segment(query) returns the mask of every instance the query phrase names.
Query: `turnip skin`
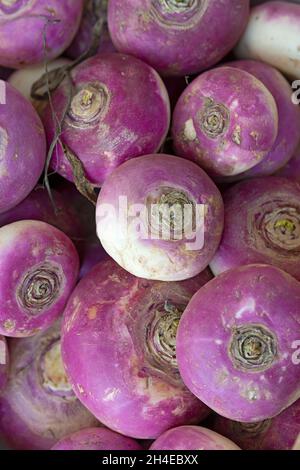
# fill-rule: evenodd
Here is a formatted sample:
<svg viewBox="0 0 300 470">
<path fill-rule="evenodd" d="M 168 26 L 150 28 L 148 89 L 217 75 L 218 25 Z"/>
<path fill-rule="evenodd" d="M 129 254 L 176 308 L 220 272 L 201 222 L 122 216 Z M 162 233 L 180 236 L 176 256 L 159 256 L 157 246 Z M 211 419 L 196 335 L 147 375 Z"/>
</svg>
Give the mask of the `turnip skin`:
<svg viewBox="0 0 300 470">
<path fill-rule="evenodd" d="M 116 433 L 108 429 L 102 427 L 100 428 L 92 428 L 84 429 L 62 439 L 51 449 L 54 450 L 63 451 L 86 450 L 124 450 L 128 451 L 137 450 L 142 450 L 142 447 L 134 440 Z"/>
<path fill-rule="evenodd" d="M 299 48 L 300 26 L 300 5 L 291 3 L 286 1 L 271 1 L 252 8 L 249 21 L 246 29 L 242 37 L 235 50 L 236 56 L 242 59 L 252 59 L 261 60 L 275 67 L 284 73 L 298 79 L 300 75 L 300 53 Z"/>
<path fill-rule="evenodd" d="M 172 132 L 175 150 L 178 155 L 192 160 L 201 166 L 213 177 L 228 177 L 238 175 L 260 163 L 272 148 L 278 132 L 278 112 L 274 98 L 262 82 L 243 70 L 227 66 L 222 66 L 204 73 L 199 76 L 189 85 L 181 96 L 175 108 L 173 117 Z"/>
<path fill-rule="evenodd" d="M 241 61 L 230 62 L 230 66 L 239 68 L 253 75 L 263 83 L 269 90 L 275 99 L 278 111 L 279 120 L 278 133 L 277 137 L 272 149 L 262 161 L 252 168 L 237 177 L 237 179 L 242 179 L 252 177 L 268 176 L 274 173 L 280 168 L 287 163 L 295 152 L 300 139 L 300 107 L 293 104 L 291 100 L 291 87 L 288 81 L 282 75 L 279 71 L 269 65 L 262 62 L 251 60 L 239 60 Z"/>
<path fill-rule="evenodd" d="M 78 245 L 78 249 L 81 261 L 80 273 L 79 274 L 79 279 L 81 279 L 87 275 L 92 269 L 95 266 L 101 261 L 108 258 L 107 254 L 99 242 L 99 239 L 94 239 L 84 241 Z"/>
<path fill-rule="evenodd" d="M 13 449 L 26 450 L 46 450 L 51 448 L 58 440 L 67 435 L 84 428 L 99 425 L 98 421 L 87 411 L 75 397 L 64 371 L 60 353 L 60 322 L 56 322 L 51 328 L 31 338 L 10 340 L 10 372 L 8 384 L 3 394 L 0 398 L 0 434 Z"/>
<path fill-rule="evenodd" d="M 65 366 L 76 395 L 89 410 L 104 424 L 115 431 L 134 438 L 147 439 L 154 439 L 167 429 L 182 424 L 196 423 L 207 416 L 209 410 L 185 388 L 178 374 L 174 349 L 177 324 L 181 312 L 195 291 L 212 277 L 208 270 L 191 280 L 179 283 L 168 283 L 148 281 L 136 278 L 125 271 L 110 259 L 100 263 L 78 284 L 69 300 L 64 316 L 62 332 L 62 353 Z M 156 344 L 151 336 L 156 334 L 156 327 L 163 331 L 163 336 Z M 163 317 L 168 326 L 158 320 Z"/>
<path fill-rule="evenodd" d="M 200 426 L 183 426 L 175 428 L 169 430 L 164 433 L 151 445 L 150 450 L 223 450 L 241 450 L 238 446 L 228 439 L 220 435 L 215 432 Z"/>
<path fill-rule="evenodd" d="M 205 269 L 215 253 L 220 242 L 223 228 L 223 202 L 218 189 L 202 169 L 190 161 L 169 155 L 160 154 L 143 156 L 125 163 L 114 171 L 104 184 L 99 195 L 96 212 L 97 232 L 103 247 L 114 260 L 125 269 L 136 276 L 148 279 L 164 281 L 181 281 L 195 276 Z M 160 204 L 169 201 L 172 205 L 181 203 L 178 192 L 182 198 L 195 206 L 197 204 L 205 205 L 204 230 L 204 246 L 196 249 L 193 239 L 187 239 L 188 234 L 192 236 L 202 234 L 203 225 L 196 227 L 192 234 L 186 233 L 179 239 L 153 238 L 140 236 L 136 233 L 134 224 L 129 219 L 128 230 L 124 231 L 118 215 L 119 207 L 119 196 L 126 196 L 129 210 L 134 204 L 141 204 L 149 210 L 152 203 Z M 112 212 L 101 214 L 107 203 L 114 210 L 117 217 L 111 216 Z M 151 236 L 156 234 L 148 220 L 144 222 L 151 232 Z M 178 216 L 183 216 L 181 211 Z"/>
<path fill-rule="evenodd" d="M 229 269 L 247 264 L 260 263 L 270 264 L 282 269 L 300 281 L 300 265 L 299 261 L 300 239 L 300 184 L 280 177 L 270 176 L 271 177 L 259 178 L 240 182 L 223 194 L 225 206 L 225 226 L 221 243 L 210 265 L 213 273 L 217 275 Z"/>
<path fill-rule="evenodd" d="M 20 2 L 0 0 L 0 64 L 6 67 L 17 68 L 52 60 L 60 55 L 70 44 L 79 26 L 83 7 L 83 0 L 27 0 Z M 46 38 L 46 50 L 42 47 Z"/>
<path fill-rule="evenodd" d="M 132 54 L 147 62 L 164 75 L 183 75 L 196 73 L 213 66 L 227 54 L 237 42 L 246 26 L 249 15 L 249 0 L 226 0 L 222 2 L 216 0 L 175 2 L 171 0 L 110 0 L 108 7 L 108 25 L 113 42 L 117 49 L 122 52 Z"/>
<path fill-rule="evenodd" d="M 234 269 L 222 274 L 200 289 L 187 306 L 179 325 L 177 337 L 177 357 L 181 376 L 184 382 L 195 395 L 220 415 L 236 421 L 247 422 L 257 422 L 274 417 L 300 398 L 300 369 L 293 361 L 294 345 L 299 339 L 300 315 L 300 283 L 286 273 L 272 266 L 264 265 L 249 265 Z"/>
<path fill-rule="evenodd" d="M 1 393 L 5 386 L 7 382 L 8 374 L 8 363 L 9 361 L 8 356 L 8 352 L 7 343 L 5 337 L 0 335 L 0 393 Z"/>
<path fill-rule="evenodd" d="M 300 400 L 297 400 L 296 402 L 274 418 L 257 423 L 240 423 L 218 416 L 214 423 L 214 430 L 233 440 L 241 446 L 245 450 L 291 450 L 298 436 L 300 427 Z"/>
<path fill-rule="evenodd" d="M 294 155 L 284 167 L 279 170 L 276 174 L 277 176 L 284 177 L 297 182 L 300 183 L 300 144 Z"/>
<path fill-rule="evenodd" d="M 77 156 L 82 162 L 88 179 L 93 183 L 100 186 L 113 169 L 128 159 L 144 154 L 158 151 L 164 140 L 168 131 L 170 118 L 170 106 L 169 99 L 165 86 L 157 73 L 153 69 L 136 58 L 117 53 L 110 54 L 99 54 L 89 59 L 78 66 L 72 71 L 72 78 L 75 91 L 70 111 L 64 123 L 61 139 Z M 53 155 L 52 164 L 53 169 L 67 179 L 73 180 L 72 168 L 58 143 Z M 59 120 L 65 111 L 69 98 L 69 82 L 65 80 L 53 95 L 52 101 L 55 112 Z M 51 110 L 49 106 L 45 112 L 43 118 L 49 145 L 53 140 L 55 128 Z M 86 99 L 88 103 L 85 107 Z"/>
<path fill-rule="evenodd" d="M 44 130 L 39 117 L 30 103 L 16 90 L 11 85 L 6 82 L 0 81 L 0 85 L 5 91 L 4 96 L 6 104 L 0 104 L 0 214 L 10 209 L 18 204 L 29 194 L 36 184 L 43 170 L 46 156 L 46 142 Z"/>
<path fill-rule="evenodd" d="M 42 330 L 47 329 L 61 313 L 76 283 L 79 269 L 79 258 L 72 241 L 61 231 L 43 222 L 35 221 L 20 221 L 0 228 L 0 262 L 1 266 L 0 277 L 0 334 L 13 337 L 24 337 L 31 336 Z"/>
</svg>

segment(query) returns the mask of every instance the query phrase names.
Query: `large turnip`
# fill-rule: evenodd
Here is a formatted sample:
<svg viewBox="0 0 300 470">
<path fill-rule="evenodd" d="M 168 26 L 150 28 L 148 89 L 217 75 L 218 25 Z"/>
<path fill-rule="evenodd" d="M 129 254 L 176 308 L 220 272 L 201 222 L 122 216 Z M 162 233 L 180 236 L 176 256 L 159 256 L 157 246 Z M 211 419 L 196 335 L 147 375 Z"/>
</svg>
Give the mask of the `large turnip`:
<svg viewBox="0 0 300 470">
<path fill-rule="evenodd" d="M 163 74 L 172 75 L 180 75 L 193 74 L 213 66 L 229 52 L 239 39 L 246 25 L 249 14 L 249 0 L 205 0 L 110 0 L 108 7 L 108 23 L 112 39 L 117 49 L 123 52 L 132 54 L 147 62 Z"/>
<path fill-rule="evenodd" d="M 166 431 L 150 446 L 150 450 L 215 450 L 213 451 L 222 450 L 240 450 L 238 446 L 228 439 L 213 431 L 199 426 L 183 426 Z"/>
<path fill-rule="evenodd" d="M 291 450 L 296 442 L 300 429 L 300 400 L 297 401 L 276 417 L 255 423 L 243 423 L 232 421 L 222 417 L 217 417 L 214 423 L 214 429 L 224 435 L 233 440 L 245 450 Z"/>
<path fill-rule="evenodd" d="M 100 450 L 104 451 L 107 450 L 121 450 L 125 451 L 142 450 L 142 447 L 133 439 L 123 436 L 103 427 L 99 428 L 90 428 L 84 429 L 62 439 L 51 449 L 54 450 L 64 451 L 93 450 L 93 451 Z"/>
<path fill-rule="evenodd" d="M 6 384 L 8 375 L 8 350 L 6 341 L 5 337 L 4 337 L 0 335 L 0 394 Z"/>
<path fill-rule="evenodd" d="M 172 131 L 176 153 L 181 156 L 191 159 L 200 165 L 214 177 L 219 176 L 227 177 L 238 175 L 260 163 L 272 149 L 278 133 L 278 113 L 275 101 L 270 92 L 261 81 L 246 71 L 228 66 L 223 66 L 204 73 L 198 77 L 189 85 L 181 96 L 175 108 L 173 119 Z"/>
<path fill-rule="evenodd" d="M 70 44 L 78 28 L 80 22 L 83 5 L 83 0 L 0 0 L 0 65 L 13 68 L 21 68 L 25 66 L 51 60 L 59 56 Z"/>
<path fill-rule="evenodd" d="M 54 93 L 52 97 L 52 104 L 46 109 L 43 119 L 49 144 L 52 142 L 56 129 L 56 119 L 61 120 L 69 103 L 70 92 L 73 92 L 70 106 L 63 125 L 63 132 L 61 136 L 61 141 L 82 162 L 87 178 L 96 185 L 100 186 L 111 171 L 126 160 L 143 154 L 157 151 L 162 144 L 168 131 L 170 115 L 170 105 L 166 89 L 161 79 L 153 69 L 136 58 L 116 53 L 110 54 L 99 54 L 89 59 L 73 69 L 71 73 L 73 86 L 71 91 L 70 81 L 66 79 Z M 53 154 L 52 165 L 53 169 L 66 178 L 73 181 L 73 170 L 59 142 Z M 52 106 L 58 118 L 53 119 Z"/>
<path fill-rule="evenodd" d="M 32 106 L 16 89 L 6 82 L 0 81 L 0 213 L 8 210 L 15 206 L 29 194 L 36 184 L 43 170 L 46 154 L 46 144 L 44 130 L 39 117 Z"/>
<path fill-rule="evenodd" d="M 223 202 L 218 189 L 201 168 L 189 161 L 173 156 L 161 154 L 143 156 L 125 163 L 114 171 L 104 184 L 101 190 L 97 205 L 97 232 L 104 249 L 124 268 L 133 274 L 142 278 L 166 281 L 176 281 L 191 278 L 206 268 L 215 253 L 220 241 L 223 228 Z"/>
<path fill-rule="evenodd" d="M 136 278 L 125 271 L 109 259 L 100 263 L 78 284 L 69 300 L 64 316 L 62 332 L 62 354 L 67 373 L 77 396 L 88 409 L 104 424 L 115 431 L 135 438 L 148 439 L 156 438 L 164 431 L 174 426 L 198 422 L 207 415 L 208 409 L 189 392 L 183 384 L 178 372 L 176 356 L 176 331 L 181 314 L 191 297 L 197 289 L 211 279 L 211 274 L 207 271 L 191 280 L 177 283 L 154 282 Z"/>
<path fill-rule="evenodd" d="M 10 340 L 10 370 L 8 384 L 0 398 L 0 434 L 13 449 L 28 450 L 49 449 L 61 438 L 78 430 L 92 426 L 97 426 L 98 422 L 81 404 L 76 398 L 65 373 L 61 357 L 60 346 L 60 323 L 58 322 L 48 330 L 31 338 Z"/>
<path fill-rule="evenodd" d="M 39 331 L 47 328 L 60 315 L 77 280 L 79 265 L 78 255 L 72 242 L 64 233 L 54 227 L 43 222 L 35 221 L 20 221 L 0 228 L 0 334 L 15 337 L 24 337 L 34 335 Z"/>
<path fill-rule="evenodd" d="M 300 320 L 300 283 L 288 274 L 274 267 L 266 265 L 248 265 L 228 271 L 209 282 L 196 293 L 188 305 L 179 323 L 177 338 L 177 357 L 181 376 L 191 392 L 220 415 L 241 422 L 257 422 L 274 417 L 300 398 L 300 369 L 295 357 L 295 347 L 299 342 Z"/>
<path fill-rule="evenodd" d="M 277 266 L 300 280 L 300 265 L 299 261 L 300 245 L 300 184 L 283 178 L 270 176 L 241 182 L 231 188 L 224 194 L 225 208 L 225 227 L 221 243 L 210 265 L 215 275 L 234 267 L 255 263 L 265 263 Z"/>
<path fill-rule="evenodd" d="M 254 59 L 261 60 L 298 79 L 300 75 L 300 51 L 299 46 L 300 24 L 300 4 L 293 4 L 288 1 L 271 1 L 257 6 L 252 9 L 249 22 L 245 31 L 235 51 L 238 58 L 247 59 Z"/>
</svg>

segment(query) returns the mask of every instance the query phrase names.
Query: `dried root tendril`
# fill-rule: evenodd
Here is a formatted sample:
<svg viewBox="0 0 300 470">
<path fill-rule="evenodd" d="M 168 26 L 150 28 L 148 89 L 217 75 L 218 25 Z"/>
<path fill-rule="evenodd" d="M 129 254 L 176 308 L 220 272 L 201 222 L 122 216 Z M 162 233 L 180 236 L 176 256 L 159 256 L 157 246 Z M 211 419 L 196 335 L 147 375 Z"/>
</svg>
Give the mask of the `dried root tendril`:
<svg viewBox="0 0 300 470">
<path fill-rule="evenodd" d="M 269 419 L 266 420 L 254 423 L 247 423 L 237 422 L 233 421 L 232 424 L 233 432 L 241 436 L 250 437 L 252 438 L 257 437 L 265 433 L 268 429 L 272 421 L 273 420 Z"/>
</svg>

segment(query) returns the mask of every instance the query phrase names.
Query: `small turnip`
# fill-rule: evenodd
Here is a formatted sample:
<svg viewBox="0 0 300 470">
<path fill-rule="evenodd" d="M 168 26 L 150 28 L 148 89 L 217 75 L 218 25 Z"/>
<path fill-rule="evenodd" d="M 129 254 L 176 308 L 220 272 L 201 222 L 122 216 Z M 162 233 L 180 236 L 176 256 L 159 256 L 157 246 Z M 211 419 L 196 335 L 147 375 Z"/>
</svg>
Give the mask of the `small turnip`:
<svg viewBox="0 0 300 470">
<path fill-rule="evenodd" d="M 210 265 L 215 275 L 237 266 L 255 263 L 264 263 L 276 266 L 284 270 L 300 281 L 300 265 L 299 261 L 300 245 L 300 184 L 280 177 L 271 176 L 241 182 L 234 186 L 224 193 L 225 211 L 225 226 L 222 241 Z"/>
<path fill-rule="evenodd" d="M 60 321 L 45 332 L 40 333 L 31 338 L 10 340 L 10 366 L 9 381 L 0 399 L 0 434 L 13 449 L 24 450 L 46 450 L 51 448 L 60 438 L 85 428 L 99 425 L 98 421 L 86 410 L 76 398 L 65 373 L 61 357 L 60 346 Z"/>
<path fill-rule="evenodd" d="M 181 96 L 175 108 L 172 129 L 174 144 L 177 155 L 188 158 L 196 162 L 214 177 L 226 177 L 238 175 L 260 163 L 273 147 L 278 133 L 278 111 L 274 98 L 262 82 L 246 71 L 228 66 L 222 66 L 204 73 L 198 77 L 189 85 Z"/>
<path fill-rule="evenodd" d="M 109 257 L 108 256 L 96 237 L 96 239 L 92 238 L 93 239 L 81 241 L 77 246 L 81 262 L 80 270 L 79 275 L 79 279 L 83 278 L 86 275 L 91 271 L 91 269 L 101 261 Z"/>
<path fill-rule="evenodd" d="M 32 336 L 41 330 L 45 330 L 62 312 L 68 298 L 72 291 L 77 280 L 79 265 L 78 255 L 72 242 L 64 233 L 52 226 L 43 222 L 35 221 L 20 221 L 0 228 L 0 332 L 6 336 L 19 337 Z"/>
<path fill-rule="evenodd" d="M 79 26 L 83 7 L 83 0 L 0 0 L 0 64 L 5 67 L 20 68 L 30 65 L 52 60 L 61 55 L 64 50 L 69 46 Z"/>
<path fill-rule="evenodd" d="M 7 382 L 8 374 L 8 352 L 7 343 L 5 337 L 4 337 L 0 335 L 0 393 L 4 388 Z"/>
<path fill-rule="evenodd" d="M 299 47 L 300 27 L 300 5 L 285 1 L 271 1 L 252 8 L 248 25 L 235 51 L 237 57 L 243 59 L 254 59 L 261 60 L 272 65 L 286 74 L 298 79 L 300 76 L 300 51 Z"/>
<path fill-rule="evenodd" d="M 218 189 L 202 169 L 190 161 L 169 155 L 160 154 L 143 156 L 125 163 L 114 171 L 112 175 L 106 180 L 101 190 L 97 205 L 96 217 L 98 237 L 107 253 L 125 269 L 131 273 L 142 278 L 166 281 L 176 281 L 191 278 L 205 269 L 215 253 L 220 242 L 223 228 L 223 202 Z"/>
<path fill-rule="evenodd" d="M 64 121 L 61 140 L 82 162 L 88 179 L 96 185 L 100 186 L 111 171 L 126 160 L 144 154 L 158 151 L 164 140 L 168 131 L 170 116 L 170 105 L 166 89 L 161 79 L 153 69 L 136 58 L 116 53 L 110 54 L 99 54 L 83 62 L 72 71 L 73 91 L 70 108 Z M 66 79 L 54 93 L 52 97 L 52 105 L 58 120 L 62 118 L 68 104 L 70 92 L 70 82 Z M 59 143 L 53 155 L 52 164 L 53 169 L 66 178 L 73 181 L 73 174 L 71 166 Z M 56 121 L 53 117 L 51 108 L 49 105 L 43 117 L 49 144 L 52 142 L 56 128 Z"/>
<path fill-rule="evenodd" d="M 134 440 L 116 433 L 108 429 L 102 428 L 92 428 L 84 429 L 62 439 L 52 448 L 52 450 L 65 451 L 92 450 L 94 451 L 99 450 L 103 451 L 108 450 L 121 450 L 125 451 L 142 450 L 142 447 Z"/>
<path fill-rule="evenodd" d="M 227 271 L 209 282 L 194 295 L 180 320 L 177 336 L 177 356 L 181 377 L 189 389 L 201 400 L 220 415 L 236 421 L 253 423 L 274 417 L 300 398 L 300 369 L 295 356 L 295 347 L 299 342 L 300 320 L 300 283 L 288 274 L 272 266 L 264 265 L 249 265 Z"/>
<path fill-rule="evenodd" d="M 277 172 L 277 176 L 279 176 L 284 177 L 297 182 L 300 183 L 300 144 L 294 155 L 289 161 L 286 165 Z"/>
<path fill-rule="evenodd" d="M 118 50 L 138 57 L 151 65 L 161 73 L 167 75 L 181 75 L 194 74 L 211 67 L 223 58 L 234 46 L 245 29 L 249 15 L 249 0 L 205 0 L 110 0 L 108 6 L 108 25 L 113 42 Z"/>
<path fill-rule="evenodd" d="M 169 428 L 183 424 L 197 423 L 208 415 L 208 409 L 189 392 L 183 384 L 178 372 L 176 357 L 176 333 L 179 319 L 186 305 L 197 289 L 211 279 L 211 274 L 207 271 L 188 281 L 173 283 L 148 281 L 132 276 L 109 259 L 100 263 L 79 282 L 72 295 L 65 310 L 62 332 L 62 354 L 67 373 L 77 396 L 88 409 L 105 425 L 117 432 L 131 437 L 143 439 L 153 439 Z"/>
<path fill-rule="evenodd" d="M 212 450 L 216 451 L 221 450 L 240 450 L 238 446 L 228 439 L 215 432 L 200 426 L 182 426 L 167 431 L 164 433 L 151 445 L 150 450 Z"/>
<path fill-rule="evenodd" d="M 232 421 L 222 417 L 217 417 L 214 424 L 214 429 L 229 438 L 233 440 L 245 450 L 291 450 L 296 442 L 300 428 L 300 400 L 297 401 L 276 417 L 255 423 L 243 423 Z"/>
<path fill-rule="evenodd" d="M 43 170 L 46 154 L 46 143 L 44 130 L 42 124 L 38 115 L 32 106 L 16 89 L 6 82 L 0 81 L 0 213 L 4 212 L 12 208 L 22 201 L 32 190 L 36 184 Z"/>
</svg>

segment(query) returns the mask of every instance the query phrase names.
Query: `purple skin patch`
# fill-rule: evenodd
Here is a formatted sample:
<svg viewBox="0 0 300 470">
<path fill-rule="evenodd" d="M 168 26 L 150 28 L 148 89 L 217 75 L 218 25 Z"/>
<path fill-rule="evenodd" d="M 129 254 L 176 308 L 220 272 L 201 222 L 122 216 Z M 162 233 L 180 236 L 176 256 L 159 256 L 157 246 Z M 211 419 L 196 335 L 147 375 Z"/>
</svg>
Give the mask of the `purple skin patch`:
<svg viewBox="0 0 300 470">
<path fill-rule="evenodd" d="M 8 352 L 7 343 L 5 337 L 4 337 L 0 335 L 0 392 L 3 390 L 7 382 L 8 374 L 8 364 L 9 366 Z"/>
</svg>

